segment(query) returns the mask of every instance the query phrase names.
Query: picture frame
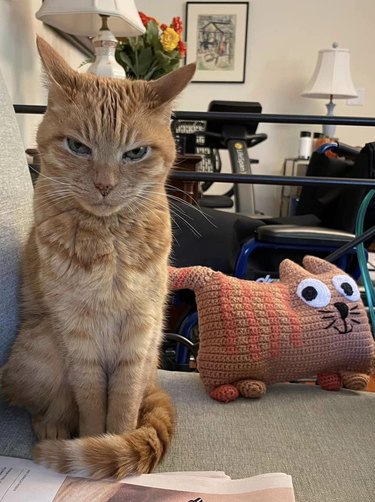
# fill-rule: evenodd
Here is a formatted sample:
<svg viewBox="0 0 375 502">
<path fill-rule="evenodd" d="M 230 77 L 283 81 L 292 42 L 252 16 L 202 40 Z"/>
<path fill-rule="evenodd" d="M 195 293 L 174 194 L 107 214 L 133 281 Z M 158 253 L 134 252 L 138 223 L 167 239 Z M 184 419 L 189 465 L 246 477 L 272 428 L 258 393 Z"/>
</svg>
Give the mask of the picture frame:
<svg viewBox="0 0 375 502">
<path fill-rule="evenodd" d="M 197 61 L 197 69 L 192 82 L 209 83 L 245 83 L 249 2 L 187 2 L 185 22 L 186 30 L 186 64 Z"/>
</svg>

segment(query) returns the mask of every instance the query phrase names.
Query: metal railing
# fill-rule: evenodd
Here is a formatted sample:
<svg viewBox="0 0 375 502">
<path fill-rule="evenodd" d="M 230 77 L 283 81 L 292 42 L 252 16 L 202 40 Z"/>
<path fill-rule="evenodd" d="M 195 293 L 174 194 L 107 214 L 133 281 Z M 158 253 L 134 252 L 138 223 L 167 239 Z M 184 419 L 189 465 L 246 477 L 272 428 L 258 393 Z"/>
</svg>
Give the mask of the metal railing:
<svg viewBox="0 0 375 502">
<path fill-rule="evenodd" d="M 338 178 L 302 177 L 271 175 L 253 175 L 225 173 L 215 173 L 180 171 L 177 166 L 170 174 L 170 179 L 189 181 L 202 181 L 230 183 L 261 184 L 261 185 L 314 186 L 319 185 L 341 187 L 354 187 L 352 186 L 375 188 L 375 179 L 355 178 Z M 218 120 L 222 122 L 230 122 L 245 123 L 250 122 L 288 124 L 329 124 L 334 125 L 375 127 L 375 117 L 357 117 L 337 116 L 331 117 L 316 115 L 297 115 L 249 113 L 182 111 L 174 111 L 173 118 L 183 120 Z M 14 104 L 15 113 L 24 114 L 44 114 L 47 106 L 37 105 L 26 105 Z"/>
</svg>

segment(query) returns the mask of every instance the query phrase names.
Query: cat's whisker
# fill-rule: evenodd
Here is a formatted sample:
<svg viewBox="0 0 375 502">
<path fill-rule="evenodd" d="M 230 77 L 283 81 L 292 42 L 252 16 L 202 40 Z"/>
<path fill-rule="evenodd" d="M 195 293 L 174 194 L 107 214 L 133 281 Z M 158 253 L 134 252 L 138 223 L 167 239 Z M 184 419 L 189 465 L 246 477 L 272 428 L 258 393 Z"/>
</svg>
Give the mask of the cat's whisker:
<svg viewBox="0 0 375 502">
<path fill-rule="evenodd" d="M 351 309 L 350 307 L 350 312 L 354 311 L 352 310 L 357 310 L 358 309 L 358 305 L 353 306 Z"/>
<path fill-rule="evenodd" d="M 173 200 L 189 207 L 193 209 L 199 213 L 207 222 L 215 228 L 219 228 L 215 225 L 210 217 L 204 213 L 203 212 L 199 206 L 198 207 L 178 197 L 169 194 L 167 195 L 168 199 L 173 199 Z"/>
<path fill-rule="evenodd" d="M 53 189 L 49 189 L 48 191 L 43 191 L 43 192 L 38 194 L 39 199 L 41 197 L 49 196 L 62 193 L 71 193 L 71 189 L 68 187 L 57 187 Z"/>
<path fill-rule="evenodd" d="M 350 311 L 350 314 L 353 315 L 361 315 L 360 312 L 356 312 Z"/>
<path fill-rule="evenodd" d="M 136 203 L 138 202 L 140 205 L 142 200 L 142 207 L 156 216 L 160 221 L 164 221 L 164 214 L 157 214 L 156 210 L 159 208 L 163 209 L 164 205 L 152 202 L 151 204 L 150 200 L 141 193 L 138 193 L 135 198 Z"/>
<path fill-rule="evenodd" d="M 187 227 L 193 234 L 194 235 L 199 238 L 203 236 L 202 235 L 190 222 L 189 223 L 183 215 L 175 210 L 176 209 L 171 208 L 170 210 L 176 218 L 178 218 L 184 222 L 184 223 Z M 179 230 L 183 231 L 179 224 L 178 226 Z M 173 221 L 176 223 L 176 220 Z"/>
<path fill-rule="evenodd" d="M 203 212 L 199 206 L 196 206 L 190 203 L 179 197 L 166 193 L 168 200 L 173 200 L 188 207 L 193 209 L 199 213 L 207 222 L 215 228 L 219 228 L 213 222 L 209 216 L 203 213 Z M 151 193 L 157 195 L 164 195 L 164 193 L 162 192 L 148 191 L 148 193 Z M 174 189 L 176 188 L 171 185 L 166 184 L 168 185 L 165 185 Z M 180 190 L 184 193 L 187 193 L 182 190 Z"/>
<path fill-rule="evenodd" d="M 323 316 L 322 319 L 325 320 L 331 319 L 335 317 L 336 316 L 332 315 L 330 316 Z"/>
<path fill-rule="evenodd" d="M 334 311 L 330 310 L 318 310 L 319 313 L 328 314 L 334 314 Z"/>
<path fill-rule="evenodd" d="M 51 194 L 43 196 L 37 198 L 36 201 L 38 204 L 45 201 L 53 202 L 54 201 L 58 201 L 60 197 L 65 197 L 72 194 L 70 193 L 72 192 L 65 192 L 67 193 Z"/>
<path fill-rule="evenodd" d="M 135 201 L 137 202 L 139 206 L 144 208 L 145 209 L 150 213 L 154 215 L 160 222 L 164 222 L 160 214 L 159 216 L 152 208 L 152 206 L 146 204 L 145 202 L 139 199 Z M 133 210 L 134 212 L 134 209 Z"/>
<path fill-rule="evenodd" d="M 41 180 L 45 179 L 55 182 L 53 183 L 58 183 L 63 185 L 67 185 L 70 186 L 70 183 L 61 181 L 60 179 L 47 176 L 35 169 L 30 165 L 29 164 L 29 168 L 38 174 L 38 178 L 42 179 Z"/>
<path fill-rule="evenodd" d="M 359 322 L 357 319 L 353 319 L 351 320 L 353 323 L 360 324 L 360 320 Z"/>
<path fill-rule="evenodd" d="M 193 196 L 186 191 L 182 189 L 167 183 L 166 182 L 165 187 L 168 189 L 179 192 L 183 194 L 188 197 L 192 204 L 196 204 L 194 203 L 196 202 Z M 168 193 L 167 194 L 168 196 Z"/>
<path fill-rule="evenodd" d="M 183 220 L 188 228 L 189 228 L 196 237 L 201 237 L 201 234 L 187 221 L 181 215 L 176 212 L 176 213 L 173 215 Z M 162 218 L 157 216 L 155 212 L 151 210 L 149 205 L 147 205 L 147 202 L 149 202 L 149 198 L 143 197 L 138 194 L 137 198 L 138 197 L 142 197 L 143 201 L 142 207 L 143 207 L 149 211 L 156 215 L 155 216 L 159 218 L 160 221 L 163 221 Z M 174 225 L 175 223 L 181 231 L 181 227 L 177 224 L 176 220 L 172 217 L 173 209 L 170 210 L 171 214 L 171 218 Z M 175 238 L 174 235 L 173 238 Z"/>
<path fill-rule="evenodd" d="M 194 218 L 190 215 L 186 214 L 184 210 L 177 205 L 172 201 L 169 201 L 170 208 L 172 211 L 172 208 L 174 212 L 177 213 L 184 215 L 184 217 L 188 218 L 190 220 L 194 220 Z"/>
<path fill-rule="evenodd" d="M 49 201 L 43 201 L 40 205 L 38 202 L 37 206 L 38 210 L 43 209 L 41 208 L 49 207 L 55 202 L 59 202 L 66 201 L 72 198 L 70 195 L 65 195 L 67 196 L 61 196 L 60 198 L 51 200 Z"/>
<path fill-rule="evenodd" d="M 159 221 L 164 222 L 162 215 L 158 215 L 152 210 L 150 208 L 146 203 L 149 199 L 144 198 L 138 194 L 137 198 L 136 203 L 143 207 L 148 211 L 152 212 Z M 172 232 L 172 240 L 178 244 L 178 242 L 176 238 Z M 133 215 L 136 216 L 136 213 L 134 209 L 130 206 L 127 208 L 131 209 Z M 174 225 L 176 223 L 171 214 L 171 218 Z M 140 198 L 142 198 L 144 202 L 141 202 Z M 178 224 L 176 225 L 180 228 Z"/>
</svg>

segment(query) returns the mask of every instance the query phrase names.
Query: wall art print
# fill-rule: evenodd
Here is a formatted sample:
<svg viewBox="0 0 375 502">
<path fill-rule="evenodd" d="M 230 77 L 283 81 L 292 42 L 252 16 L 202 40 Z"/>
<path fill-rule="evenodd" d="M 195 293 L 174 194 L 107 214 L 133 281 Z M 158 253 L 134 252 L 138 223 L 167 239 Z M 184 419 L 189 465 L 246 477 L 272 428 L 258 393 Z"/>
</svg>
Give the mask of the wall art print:
<svg viewBox="0 0 375 502">
<path fill-rule="evenodd" d="M 197 69 L 193 82 L 206 82 L 243 83 L 245 79 L 246 47 L 247 41 L 248 12 L 249 2 L 218 3 L 208 2 L 186 2 L 186 42 L 187 48 L 186 63 L 197 61 Z"/>
</svg>

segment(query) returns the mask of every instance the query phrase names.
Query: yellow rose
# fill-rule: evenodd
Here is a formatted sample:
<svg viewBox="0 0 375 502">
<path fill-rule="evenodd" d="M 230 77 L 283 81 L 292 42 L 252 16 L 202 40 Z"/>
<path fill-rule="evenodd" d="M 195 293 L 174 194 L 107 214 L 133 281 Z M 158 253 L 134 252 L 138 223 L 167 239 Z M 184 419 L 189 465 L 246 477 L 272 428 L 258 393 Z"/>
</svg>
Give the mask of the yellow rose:
<svg viewBox="0 0 375 502">
<path fill-rule="evenodd" d="M 180 39 L 179 35 L 178 34 L 173 28 L 169 27 L 167 27 L 163 32 L 160 37 L 160 40 L 163 47 L 166 52 L 170 52 L 174 50 L 177 46 Z"/>
</svg>

